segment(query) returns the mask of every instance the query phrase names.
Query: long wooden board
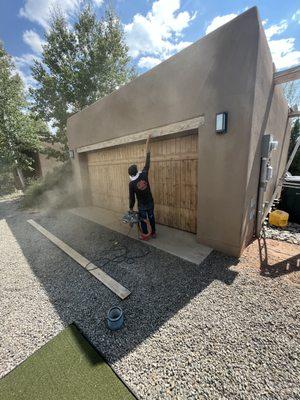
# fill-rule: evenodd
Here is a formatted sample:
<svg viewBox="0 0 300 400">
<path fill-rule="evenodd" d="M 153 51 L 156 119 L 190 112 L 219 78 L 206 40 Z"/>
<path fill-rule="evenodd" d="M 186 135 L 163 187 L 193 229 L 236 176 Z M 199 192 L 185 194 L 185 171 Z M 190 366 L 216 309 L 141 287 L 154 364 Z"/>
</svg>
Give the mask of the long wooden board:
<svg viewBox="0 0 300 400">
<path fill-rule="evenodd" d="M 36 229 L 42 234 L 79 264 L 85 269 L 90 272 L 93 276 L 101 282 L 119 297 L 123 300 L 129 296 L 132 293 L 98 267 L 94 265 L 91 261 L 87 259 L 75 250 L 58 238 L 50 232 L 33 220 L 31 219 L 26 221 Z"/>
<path fill-rule="evenodd" d="M 288 82 L 293 81 L 300 79 L 300 65 L 281 71 L 275 72 L 274 75 L 274 83 L 276 84 L 280 84 Z"/>
<path fill-rule="evenodd" d="M 298 111 L 291 111 L 288 115 L 289 118 L 293 118 L 300 117 L 300 110 Z"/>
<path fill-rule="evenodd" d="M 98 150 L 106 148 L 113 147 L 136 142 L 145 140 L 151 132 L 153 138 L 158 138 L 162 137 L 176 133 L 190 130 L 195 129 L 204 124 L 204 115 L 198 117 L 170 124 L 165 126 L 154 128 L 149 129 L 145 131 L 139 132 L 105 141 L 77 148 L 77 153 L 80 153 Z"/>
</svg>

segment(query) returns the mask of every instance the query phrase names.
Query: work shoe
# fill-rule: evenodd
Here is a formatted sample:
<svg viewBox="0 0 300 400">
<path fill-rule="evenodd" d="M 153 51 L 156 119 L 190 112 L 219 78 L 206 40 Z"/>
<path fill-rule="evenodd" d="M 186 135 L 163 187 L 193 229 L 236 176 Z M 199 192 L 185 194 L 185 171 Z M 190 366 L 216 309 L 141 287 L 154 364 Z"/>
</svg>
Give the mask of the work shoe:
<svg viewBox="0 0 300 400">
<path fill-rule="evenodd" d="M 138 238 L 143 241 L 148 241 L 149 240 L 149 236 L 145 235 L 142 235 Z"/>
</svg>

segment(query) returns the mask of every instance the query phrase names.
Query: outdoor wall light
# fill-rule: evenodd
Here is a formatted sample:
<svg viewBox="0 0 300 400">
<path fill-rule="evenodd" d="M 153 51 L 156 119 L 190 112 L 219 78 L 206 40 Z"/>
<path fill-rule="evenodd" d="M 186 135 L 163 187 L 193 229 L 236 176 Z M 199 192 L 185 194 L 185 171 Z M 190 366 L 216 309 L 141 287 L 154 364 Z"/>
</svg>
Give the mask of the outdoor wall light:
<svg viewBox="0 0 300 400">
<path fill-rule="evenodd" d="M 69 154 L 70 158 L 74 158 L 74 150 L 69 150 Z"/>
<path fill-rule="evenodd" d="M 226 112 L 216 113 L 216 133 L 226 133 L 227 131 L 227 127 L 228 113 Z"/>
</svg>

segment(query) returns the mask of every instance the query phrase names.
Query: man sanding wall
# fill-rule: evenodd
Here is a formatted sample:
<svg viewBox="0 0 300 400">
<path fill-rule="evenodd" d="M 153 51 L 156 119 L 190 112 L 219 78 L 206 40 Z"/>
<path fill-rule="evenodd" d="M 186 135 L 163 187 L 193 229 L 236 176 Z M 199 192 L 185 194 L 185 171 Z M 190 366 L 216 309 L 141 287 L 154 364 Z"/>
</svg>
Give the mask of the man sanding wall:
<svg viewBox="0 0 300 400">
<path fill-rule="evenodd" d="M 149 135 L 147 139 L 146 146 L 146 162 L 144 167 L 142 171 L 138 171 L 137 167 L 138 166 L 134 164 L 129 167 L 128 172 L 130 177 L 129 190 L 129 204 L 130 212 L 133 212 L 134 207 L 136 198 L 137 198 L 138 205 L 139 215 L 141 219 L 141 226 L 142 232 L 140 238 L 142 240 L 148 240 L 149 237 L 156 238 L 156 232 L 154 212 L 154 202 L 149 182 L 148 175 L 149 170 L 150 166 L 150 141 L 151 135 Z M 145 222 L 148 218 L 151 228 L 151 232 L 148 232 L 147 222 Z"/>
</svg>

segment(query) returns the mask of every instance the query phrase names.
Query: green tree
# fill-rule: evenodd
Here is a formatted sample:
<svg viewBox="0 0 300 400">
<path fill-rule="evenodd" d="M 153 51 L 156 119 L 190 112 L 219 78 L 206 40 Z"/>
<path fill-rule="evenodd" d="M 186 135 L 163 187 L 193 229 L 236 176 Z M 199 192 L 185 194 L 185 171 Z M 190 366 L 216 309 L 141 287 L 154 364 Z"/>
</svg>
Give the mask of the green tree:
<svg viewBox="0 0 300 400">
<path fill-rule="evenodd" d="M 58 13 L 53 16 L 49 32 L 45 35 L 46 43 L 43 48 L 42 61 L 36 61 L 32 69 L 33 78 L 37 81 L 37 87 L 31 90 L 34 111 L 47 122 L 51 123 L 56 130 L 56 134 L 49 134 L 44 137 L 45 141 L 53 143 L 57 142 L 62 145 L 62 152 L 49 150 L 49 155 L 62 159 L 67 159 L 68 153 L 66 130 L 67 118 L 72 114 L 110 93 L 120 86 L 131 80 L 134 75 L 134 71 L 130 64 L 130 60 L 121 25 L 119 19 L 111 8 L 107 10 L 103 19 L 99 20 L 90 6 L 86 6 L 80 13 L 74 26 L 70 29 L 64 16 Z"/>
<path fill-rule="evenodd" d="M 27 104 L 25 98 L 23 84 L 21 78 L 16 72 L 10 56 L 6 52 L 3 45 L 0 41 L 0 168 L 13 171 L 18 178 L 22 189 L 25 185 L 23 175 L 23 171 L 32 169 L 33 160 L 29 153 L 39 148 L 39 139 L 38 134 L 41 130 L 45 130 L 45 126 L 39 121 L 33 118 L 31 114 L 26 111 Z"/>
<path fill-rule="evenodd" d="M 290 144 L 289 153 L 290 155 L 295 146 L 296 142 L 300 136 L 300 119 L 298 118 L 297 118 L 292 128 L 291 133 L 291 137 Z M 299 148 L 291 165 L 289 171 L 292 175 L 300 175 L 300 148 Z"/>
</svg>

